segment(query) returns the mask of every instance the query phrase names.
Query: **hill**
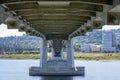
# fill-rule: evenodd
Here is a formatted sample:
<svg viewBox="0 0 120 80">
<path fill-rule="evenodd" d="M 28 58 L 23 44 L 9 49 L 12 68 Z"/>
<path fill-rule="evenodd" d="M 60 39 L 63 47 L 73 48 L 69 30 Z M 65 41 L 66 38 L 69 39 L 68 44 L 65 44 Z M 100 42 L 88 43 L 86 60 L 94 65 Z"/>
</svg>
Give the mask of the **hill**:
<svg viewBox="0 0 120 80">
<path fill-rule="evenodd" d="M 39 50 L 41 43 L 41 39 L 37 37 L 36 37 L 25 35 L 21 36 L 13 36 L 2 38 L 1 36 L 0 41 L 0 53 L 4 53 L 11 52 L 9 53 L 14 52 L 20 53 L 24 50 Z"/>
</svg>

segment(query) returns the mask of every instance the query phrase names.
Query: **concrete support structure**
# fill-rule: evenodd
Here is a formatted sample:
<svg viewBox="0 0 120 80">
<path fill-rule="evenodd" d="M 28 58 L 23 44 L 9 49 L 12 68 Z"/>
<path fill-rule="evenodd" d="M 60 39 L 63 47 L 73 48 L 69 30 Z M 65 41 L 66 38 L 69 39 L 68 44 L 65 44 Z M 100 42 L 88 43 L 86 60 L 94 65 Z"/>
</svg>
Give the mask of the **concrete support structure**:
<svg viewBox="0 0 120 80">
<path fill-rule="evenodd" d="M 54 59 L 55 52 L 54 51 L 53 46 L 52 48 L 52 59 Z"/>
<path fill-rule="evenodd" d="M 40 67 L 47 67 L 47 41 L 45 40 L 42 41 L 43 43 L 41 47 L 40 58 Z"/>
<path fill-rule="evenodd" d="M 53 53 L 51 54 L 53 54 L 53 58 L 51 59 L 62 59 L 62 54 L 63 56 L 62 51 L 62 46 L 63 48 L 62 40 L 57 39 L 59 40 L 57 40 L 56 38 L 55 40 L 51 40 L 53 41 L 52 45 L 53 49 Z"/>
<path fill-rule="evenodd" d="M 29 74 L 33 76 L 40 75 L 72 75 L 70 76 L 75 75 L 84 75 L 84 67 L 74 67 L 74 53 L 72 41 L 70 40 L 67 41 L 67 57 L 66 61 L 64 58 L 63 60 L 63 44 L 62 40 L 56 39 L 54 40 L 52 40 L 52 59 L 48 60 L 47 59 L 47 49 L 46 45 L 47 47 L 46 43 L 47 44 L 46 40 L 43 41 L 43 48 L 40 48 L 44 50 L 41 51 L 41 61 L 40 65 L 41 63 L 40 67 L 31 67 L 29 70 Z"/>
<path fill-rule="evenodd" d="M 67 61 L 68 65 L 66 66 L 73 68 L 74 66 L 74 51 L 72 39 L 70 40 L 68 40 L 67 43 Z"/>
</svg>

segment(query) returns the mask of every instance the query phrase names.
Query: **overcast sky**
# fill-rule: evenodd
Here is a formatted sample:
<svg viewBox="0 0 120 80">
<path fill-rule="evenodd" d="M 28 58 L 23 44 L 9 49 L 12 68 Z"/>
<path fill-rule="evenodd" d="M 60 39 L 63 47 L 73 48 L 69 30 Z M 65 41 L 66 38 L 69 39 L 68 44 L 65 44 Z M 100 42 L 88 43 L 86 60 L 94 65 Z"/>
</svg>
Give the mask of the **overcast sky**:
<svg viewBox="0 0 120 80">
<path fill-rule="evenodd" d="M 7 29 L 7 26 L 5 24 L 1 24 L 0 27 L 0 37 L 14 36 L 22 36 L 22 35 L 26 33 L 24 32 L 19 32 L 18 29 Z M 120 27 L 120 25 L 107 25 L 103 26 L 102 30 L 108 30 L 115 29 L 119 29 Z"/>
<path fill-rule="evenodd" d="M 109 30 L 116 29 L 120 29 L 120 25 L 104 25 L 102 29 L 103 30 Z"/>
<path fill-rule="evenodd" d="M 0 37 L 15 36 L 22 36 L 22 35 L 26 33 L 24 32 L 19 32 L 18 29 L 7 29 L 7 26 L 3 24 L 1 24 L 0 27 Z"/>
</svg>

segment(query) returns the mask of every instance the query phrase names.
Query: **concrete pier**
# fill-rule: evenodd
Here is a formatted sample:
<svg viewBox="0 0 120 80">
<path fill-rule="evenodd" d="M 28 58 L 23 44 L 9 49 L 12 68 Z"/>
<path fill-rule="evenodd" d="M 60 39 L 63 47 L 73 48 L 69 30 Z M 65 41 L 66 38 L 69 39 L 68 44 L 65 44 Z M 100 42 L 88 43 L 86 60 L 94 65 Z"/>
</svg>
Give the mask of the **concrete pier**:
<svg viewBox="0 0 120 80">
<path fill-rule="evenodd" d="M 47 56 L 47 41 L 44 40 L 43 43 L 42 49 L 44 49 L 40 51 L 42 52 L 41 54 L 41 58 L 40 67 L 31 67 L 29 70 L 29 75 L 32 76 L 48 75 L 50 76 L 50 75 L 54 76 L 52 75 L 67 76 L 73 76 L 77 75 L 75 76 L 81 75 L 82 77 L 85 73 L 84 72 L 84 67 L 74 67 L 74 51 L 72 43 L 72 41 L 70 40 L 67 41 L 67 58 L 65 59 L 63 59 L 63 45 L 65 45 L 62 40 L 58 40 L 60 39 L 56 40 L 53 40 L 52 43 L 52 59 L 49 59 L 48 61 Z"/>
<path fill-rule="evenodd" d="M 32 76 L 84 76 L 85 72 L 84 74 L 84 67 L 68 68 L 54 67 L 45 68 L 37 67 L 31 67 L 29 70 L 29 75 Z"/>
</svg>

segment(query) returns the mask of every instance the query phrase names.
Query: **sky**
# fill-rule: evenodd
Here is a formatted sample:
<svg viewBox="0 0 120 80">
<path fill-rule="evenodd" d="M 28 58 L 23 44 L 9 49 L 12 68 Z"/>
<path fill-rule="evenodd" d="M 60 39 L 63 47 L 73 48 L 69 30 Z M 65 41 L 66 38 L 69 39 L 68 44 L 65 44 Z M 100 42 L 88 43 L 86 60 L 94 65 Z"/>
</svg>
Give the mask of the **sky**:
<svg viewBox="0 0 120 80">
<path fill-rule="evenodd" d="M 0 37 L 15 36 L 22 36 L 22 35 L 26 33 L 24 32 L 19 32 L 18 29 L 7 29 L 7 25 L 3 24 L 1 24 L 0 27 Z"/>
<path fill-rule="evenodd" d="M 18 29 L 7 29 L 7 25 L 3 24 L 1 24 L 0 27 L 0 37 L 14 36 L 22 36 L 22 35 L 26 33 L 24 32 L 19 32 Z M 104 25 L 102 29 L 103 30 L 107 30 L 116 29 L 120 29 L 120 25 Z"/>
<path fill-rule="evenodd" d="M 120 29 L 120 25 L 104 25 L 102 29 L 103 30 L 111 30 L 116 29 L 114 30 Z"/>
</svg>

